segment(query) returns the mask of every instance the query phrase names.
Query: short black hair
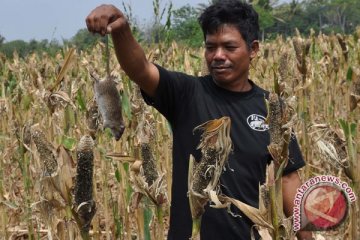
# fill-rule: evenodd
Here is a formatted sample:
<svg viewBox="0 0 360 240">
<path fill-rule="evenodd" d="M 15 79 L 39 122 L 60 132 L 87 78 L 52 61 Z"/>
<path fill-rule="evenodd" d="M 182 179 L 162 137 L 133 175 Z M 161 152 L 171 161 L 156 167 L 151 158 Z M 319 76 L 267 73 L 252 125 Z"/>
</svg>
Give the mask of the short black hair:
<svg viewBox="0 0 360 240">
<path fill-rule="evenodd" d="M 223 0 L 221 1 L 217 1 L 205 9 L 198 19 L 204 35 L 205 40 L 207 34 L 213 34 L 218 31 L 221 26 L 225 24 L 229 24 L 235 26 L 241 34 L 247 45 L 250 50 L 251 44 L 254 40 L 259 40 L 259 28 L 258 15 L 252 6 L 240 0 Z"/>
</svg>

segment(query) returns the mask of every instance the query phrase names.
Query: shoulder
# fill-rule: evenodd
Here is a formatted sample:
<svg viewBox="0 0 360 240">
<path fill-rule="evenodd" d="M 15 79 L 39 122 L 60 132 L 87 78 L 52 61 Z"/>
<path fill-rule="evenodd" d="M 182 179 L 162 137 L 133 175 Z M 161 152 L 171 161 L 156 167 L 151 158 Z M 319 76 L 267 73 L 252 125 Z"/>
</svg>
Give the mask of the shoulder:
<svg viewBox="0 0 360 240">
<path fill-rule="evenodd" d="M 251 80 L 249 80 L 250 83 L 254 89 L 254 90 L 257 95 L 261 95 L 263 98 L 265 95 L 266 100 L 267 99 L 269 95 L 269 91 L 266 90 L 261 87 L 255 83 Z"/>
<path fill-rule="evenodd" d="M 188 80 L 191 79 L 193 80 L 198 78 L 198 77 L 182 72 L 178 71 L 170 70 L 163 67 L 159 65 L 155 64 L 155 65 L 158 69 L 160 76 L 160 80 L 161 78 L 166 79 L 184 79 Z"/>
<path fill-rule="evenodd" d="M 156 65 L 158 67 L 160 75 L 159 86 L 160 93 L 162 91 L 174 91 L 175 94 L 188 95 L 189 95 L 202 88 L 200 87 L 207 83 L 207 79 L 211 76 L 201 77 L 195 76 L 182 72 L 165 69 L 166 68 Z"/>
</svg>

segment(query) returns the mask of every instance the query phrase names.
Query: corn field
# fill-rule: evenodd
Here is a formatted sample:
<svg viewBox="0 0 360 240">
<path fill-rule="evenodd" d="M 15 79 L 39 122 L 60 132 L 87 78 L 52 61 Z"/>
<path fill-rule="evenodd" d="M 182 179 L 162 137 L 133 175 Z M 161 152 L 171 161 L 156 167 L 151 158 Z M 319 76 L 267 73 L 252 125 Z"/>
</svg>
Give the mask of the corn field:
<svg viewBox="0 0 360 240">
<path fill-rule="evenodd" d="M 29 55 L 23 60 L 14 53 L 14 59 L 7 59 L 0 54 L 0 210 L 0 239 L 165 239 L 168 225 L 172 167 L 171 153 L 172 139 L 170 127 L 161 115 L 143 102 L 139 90 L 120 69 L 113 51 L 111 50 L 107 67 L 106 44 L 100 43 L 89 52 L 77 52 L 72 49 L 65 49 L 53 58 L 44 53 Z M 293 126 L 307 164 L 300 174 L 304 180 L 316 175 L 333 175 L 348 183 L 359 197 L 360 145 L 360 29 L 356 36 L 312 34 L 308 37 L 296 36 L 285 39 L 279 36 L 275 41 L 261 43 L 261 51 L 252 63 L 250 78 L 260 86 L 271 91 L 275 88 L 280 88 L 284 96 L 292 98 L 296 118 Z M 108 129 L 103 130 L 94 100 L 93 81 L 90 76 L 91 71 L 103 78 L 109 73 L 117 79 L 122 102 L 122 109 L 125 125 L 125 132 L 119 141 L 115 141 Z M 163 43 L 144 48 L 148 58 L 169 69 L 199 75 L 203 73 L 203 49 L 189 49 L 173 43 L 169 45 Z M 359 216 L 359 199 L 352 206 L 348 218 L 341 227 L 333 231 L 316 233 L 317 239 L 354 239 L 358 236 Z M 155 171 L 151 176 L 146 175 L 145 171 Z"/>
</svg>

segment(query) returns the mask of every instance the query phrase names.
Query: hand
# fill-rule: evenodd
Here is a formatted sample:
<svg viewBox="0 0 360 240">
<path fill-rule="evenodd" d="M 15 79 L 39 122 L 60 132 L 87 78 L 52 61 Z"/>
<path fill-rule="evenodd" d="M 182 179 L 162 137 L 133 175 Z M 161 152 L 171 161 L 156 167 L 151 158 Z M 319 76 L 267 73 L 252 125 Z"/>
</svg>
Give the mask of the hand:
<svg viewBox="0 0 360 240">
<path fill-rule="evenodd" d="M 121 11 L 112 5 L 101 5 L 96 8 L 87 16 L 86 21 L 87 27 L 90 32 L 94 33 L 98 33 L 103 36 L 110 33 L 114 33 L 120 31 L 124 26 L 128 24 L 126 18 Z"/>
<path fill-rule="evenodd" d="M 310 231 L 298 231 L 296 235 L 298 240 L 312 240 L 314 239 L 312 235 L 312 232 Z"/>
</svg>

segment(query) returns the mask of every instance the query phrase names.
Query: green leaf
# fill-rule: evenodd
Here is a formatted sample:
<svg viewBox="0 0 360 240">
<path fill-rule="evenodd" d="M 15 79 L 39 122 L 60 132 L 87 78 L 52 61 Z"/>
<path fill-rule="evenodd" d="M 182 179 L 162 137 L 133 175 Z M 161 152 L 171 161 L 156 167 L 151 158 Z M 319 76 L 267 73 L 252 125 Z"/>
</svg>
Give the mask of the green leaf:
<svg viewBox="0 0 360 240">
<path fill-rule="evenodd" d="M 122 225 L 121 221 L 118 217 L 116 218 L 115 219 L 115 229 L 116 227 L 115 233 L 116 239 L 119 239 L 121 237 L 122 229 Z"/>
<path fill-rule="evenodd" d="M 144 234 L 145 236 L 143 237 L 147 240 L 151 240 L 150 227 L 149 227 L 152 217 L 152 213 L 151 208 L 150 210 L 147 206 L 144 210 Z"/>
<path fill-rule="evenodd" d="M 105 128 L 104 131 L 103 131 L 106 137 L 111 139 L 113 136 L 110 128 Z"/>
<path fill-rule="evenodd" d="M 69 150 L 73 150 L 75 147 L 76 143 L 76 139 L 64 136 L 63 135 L 62 142 L 63 146 L 67 149 Z"/>
<path fill-rule="evenodd" d="M 351 136 L 356 137 L 356 136 L 357 130 L 356 132 L 357 128 L 357 127 L 356 123 L 351 123 L 350 128 L 350 130 Z"/>
<path fill-rule="evenodd" d="M 122 110 L 128 120 L 131 121 L 132 116 L 131 111 L 131 106 L 128 94 L 125 88 L 122 92 L 121 96 L 122 104 Z"/>
<path fill-rule="evenodd" d="M 286 165 L 284 165 L 288 162 L 287 161 L 283 161 L 279 167 L 279 168 L 276 174 L 276 180 L 280 178 L 282 176 L 283 172 L 284 169 Z"/>
<path fill-rule="evenodd" d="M 130 184 L 127 184 L 126 189 L 126 201 L 129 202 L 131 198 L 133 191 L 133 190 Z"/>
<path fill-rule="evenodd" d="M 129 174 L 129 163 L 125 162 L 123 163 L 123 167 L 127 174 L 128 172 Z"/>
<path fill-rule="evenodd" d="M 116 166 L 115 174 L 116 180 L 119 182 L 121 182 L 121 175 L 119 170 Z"/>
<path fill-rule="evenodd" d="M 30 107 L 33 100 L 31 96 L 29 95 L 24 95 L 22 99 L 21 100 L 21 108 L 26 111 L 29 110 Z"/>
<path fill-rule="evenodd" d="M 350 133 L 349 130 L 349 125 L 345 120 L 341 119 L 339 119 L 339 123 L 344 132 L 346 138 L 347 140 Z"/>
<path fill-rule="evenodd" d="M 347 72 L 346 79 L 349 83 L 350 82 L 352 81 L 353 71 L 352 67 L 349 67 Z"/>
<path fill-rule="evenodd" d="M 79 110 L 81 111 L 85 111 L 86 109 L 86 105 L 85 100 L 83 96 L 83 94 L 80 88 L 77 92 L 76 100 L 77 100 Z"/>
<path fill-rule="evenodd" d="M 195 59 L 201 60 L 203 58 L 201 57 L 200 57 L 191 53 L 190 52 L 189 56 Z"/>
</svg>

